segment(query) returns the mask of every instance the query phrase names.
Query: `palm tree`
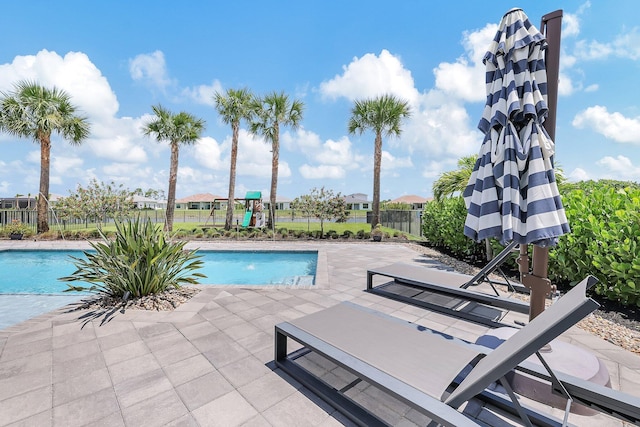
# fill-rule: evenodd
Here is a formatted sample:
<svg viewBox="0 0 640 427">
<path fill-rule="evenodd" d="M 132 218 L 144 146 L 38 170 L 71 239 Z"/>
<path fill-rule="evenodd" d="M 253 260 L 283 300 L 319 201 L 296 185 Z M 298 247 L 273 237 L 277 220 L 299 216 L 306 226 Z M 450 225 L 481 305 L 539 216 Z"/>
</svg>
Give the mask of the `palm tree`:
<svg viewBox="0 0 640 427">
<path fill-rule="evenodd" d="M 268 227 L 274 227 L 276 196 L 278 175 L 279 155 L 279 146 L 280 126 L 289 126 L 294 130 L 298 128 L 303 117 L 304 103 L 298 100 L 290 100 L 288 96 L 283 92 L 273 92 L 261 98 L 254 99 L 253 108 L 253 112 L 255 116 L 255 120 L 251 123 L 250 128 L 251 133 L 255 135 L 260 135 L 272 144 L 272 168 Z"/>
<path fill-rule="evenodd" d="M 225 222 L 225 230 L 230 230 L 232 226 L 233 218 L 237 155 L 238 149 L 238 137 L 241 119 L 250 120 L 251 116 L 251 104 L 253 100 L 253 96 L 248 89 L 244 88 L 239 90 L 233 89 L 228 89 L 225 95 L 216 92 L 214 96 L 215 106 L 218 113 L 225 124 L 231 124 L 232 130 L 232 141 L 230 167 L 229 185 L 228 194 L 228 203 Z"/>
<path fill-rule="evenodd" d="M 433 190 L 434 198 L 439 201 L 446 197 L 449 197 L 456 193 L 462 194 L 466 187 L 472 174 L 478 155 L 471 155 L 460 158 L 457 163 L 458 169 L 442 173 L 438 179 L 433 184 Z"/>
<path fill-rule="evenodd" d="M 152 120 L 143 126 L 143 132 L 145 136 L 154 136 L 158 142 L 168 141 L 171 148 L 171 154 L 165 230 L 169 232 L 173 231 L 173 225 L 175 205 L 175 197 L 178 167 L 179 147 L 182 144 L 194 144 L 200 137 L 205 127 L 205 121 L 185 112 L 175 114 L 160 105 L 152 107 L 156 117 Z"/>
<path fill-rule="evenodd" d="M 362 133 L 368 129 L 375 131 L 373 184 L 372 229 L 379 223 L 380 211 L 380 177 L 382 146 L 382 137 L 383 133 L 388 136 L 401 136 L 401 119 L 410 117 L 411 112 L 407 101 L 399 99 L 393 95 L 385 94 L 372 99 L 356 100 L 351 111 L 351 117 L 348 124 L 349 134 Z"/>
<path fill-rule="evenodd" d="M 14 136 L 30 138 L 40 145 L 40 176 L 39 193 L 37 199 L 37 233 L 43 233 L 49 230 L 47 210 L 50 180 L 50 165 L 51 137 L 52 133 L 57 133 L 72 144 L 80 144 L 90 135 L 90 126 L 87 118 L 76 114 L 78 108 L 72 104 L 69 95 L 65 92 L 55 87 L 50 89 L 32 81 L 20 81 L 15 86 L 14 91 L 7 93 L 2 92 L 0 99 L 0 129 Z"/>
</svg>

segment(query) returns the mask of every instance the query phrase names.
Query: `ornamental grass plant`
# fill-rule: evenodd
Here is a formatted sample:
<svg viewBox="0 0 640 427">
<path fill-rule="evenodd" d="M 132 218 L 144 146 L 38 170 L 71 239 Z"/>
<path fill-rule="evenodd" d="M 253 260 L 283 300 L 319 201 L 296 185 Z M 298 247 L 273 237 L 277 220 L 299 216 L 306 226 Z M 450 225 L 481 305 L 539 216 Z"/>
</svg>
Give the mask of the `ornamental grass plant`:
<svg viewBox="0 0 640 427">
<path fill-rule="evenodd" d="M 149 219 L 143 222 L 139 218 L 116 224 L 116 231 L 112 238 L 108 238 L 100 229 L 99 234 L 103 242 L 89 242 L 94 251 L 84 251 L 85 258 L 71 256 L 77 270 L 69 276 L 58 278 L 65 282 L 84 282 L 89 285 L 69 285 L 65 292 L 74 291 L 89 292 L 121 298 L 128 292 L 131 297 L 140 297 L 163 292 L 172 287 L 177 288 L 186 284 L 198 284 L 197 279 L 207 277 L 197 271 L 203 264 L 196 250 L 188 251 L 184 249 L 185 241 L 171 241 L 160 226 L 155 226 Z"/>
</svg>

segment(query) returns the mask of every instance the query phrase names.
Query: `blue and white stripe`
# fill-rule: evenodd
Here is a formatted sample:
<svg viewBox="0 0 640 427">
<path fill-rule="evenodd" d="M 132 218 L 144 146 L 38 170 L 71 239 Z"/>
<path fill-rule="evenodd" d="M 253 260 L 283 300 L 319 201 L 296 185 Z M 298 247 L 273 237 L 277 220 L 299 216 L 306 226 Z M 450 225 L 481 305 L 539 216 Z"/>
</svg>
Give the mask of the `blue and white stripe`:
<svg viewBox="0 0 640 427">
<path fill-rule="evenodd" d="M 487 98 L 485 108 L 478 127 L 485 135 L 473 173 L 463 194 L 468 211 L 463 234 L 477 241 L 487 238 L 497 237 L 504 244 L 512 240 L 522 244 L 533 243 L 540 246 L 551 246 L 557 243 L 558 237 L 570 231 L 557 187 L 553 170 L 554 144 L 542 125 L 547 115 L 547 86 L 544 56 L 546 41 L 521 10 L 517 9 L 507 13 L 501 22 L 497 33 L 485 57 Z"/>
</svg>

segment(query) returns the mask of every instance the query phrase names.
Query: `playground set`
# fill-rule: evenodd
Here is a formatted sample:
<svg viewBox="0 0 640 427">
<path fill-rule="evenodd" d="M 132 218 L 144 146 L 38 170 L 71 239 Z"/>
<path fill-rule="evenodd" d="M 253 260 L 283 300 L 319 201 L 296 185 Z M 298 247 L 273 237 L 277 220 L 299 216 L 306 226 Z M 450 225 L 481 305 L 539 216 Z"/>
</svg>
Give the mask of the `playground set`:
<svg viewBox="0 0 640 427">
<path fill-rule="evenodd" d="M 265 217 L 263 211 L 262 195 L 260 191 L 248 191 L 244 198 L 235 198 L 233 203 L 243 203 L 245 210 L 241 224 L 239 224 L 242 228 L 255 227 L 259 228 L 265 226 Z M 216 198 L 213 202 L 210 214 L 214 227 L 216 223 L 216 202 L 221 202 L 228 201 L 228 198 Z M 223 216 L 223 224 L 224 222 L 224 214 Z"/>
</svg>

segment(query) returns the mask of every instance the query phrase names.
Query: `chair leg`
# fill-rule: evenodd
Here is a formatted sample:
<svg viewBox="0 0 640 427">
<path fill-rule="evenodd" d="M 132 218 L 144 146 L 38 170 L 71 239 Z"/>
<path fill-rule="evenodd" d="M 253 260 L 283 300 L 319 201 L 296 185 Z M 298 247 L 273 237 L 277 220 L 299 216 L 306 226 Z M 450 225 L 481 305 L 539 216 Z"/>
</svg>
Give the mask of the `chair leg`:
<svg viewBox="0 0 640 427">
<path fill-rule="evenodd" d="M 287 355 L 287 336 L 279 331 L 276 327 L 275 335 L 275 339 L 274 358 L 276 362 L 286 359 Z"/>
<path fill-rule="evenodd" d="M 512 401 L 514 405 L 516 410 L 520 416 L 526 427 L 533 427 L 533 425 L 522 407 L 518 401 L 518 399 L 513 390 L 504 376 L 499 379 L 500 384 L 504 387 Z"/>
</svg>

